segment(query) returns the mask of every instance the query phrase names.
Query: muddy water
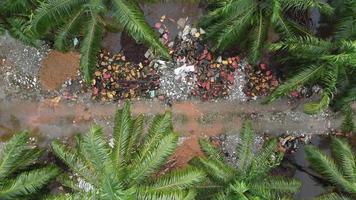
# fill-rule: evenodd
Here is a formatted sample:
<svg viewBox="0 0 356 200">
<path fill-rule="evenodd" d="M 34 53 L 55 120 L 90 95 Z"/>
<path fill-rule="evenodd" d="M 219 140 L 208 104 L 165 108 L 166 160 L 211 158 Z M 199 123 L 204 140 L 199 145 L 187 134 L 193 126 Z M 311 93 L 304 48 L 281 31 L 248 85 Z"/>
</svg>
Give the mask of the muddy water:
<svg viewBox="0 0 356 200">
<path fill-rule="evenodd" d="M 188 18 L 188 20 L 191 24 L 195 24 L 202 15 L 203 14 L 203 10 L 198 1 L 193 1 L 189 3 L 189 1 L 183 2 L 176 1 L 174 2 L 169 2 L 150 4 L 143 4 L 142 8 L 145 14 L 146 19 L 151 26 L 154 26 L 155 23 L 159 21 L 162 16 L 166 16 L 166 20 L 170 21 L 170 23 L 167 23 L 167 27 L 170 32 L 169 39 L 173 39 L 177 36 L 178 32 L 177 21 L 181 18 Z"/>
<path fill-rule="evenodd" d="M 294 195 L 295 199 L 310 199 L 317 196 L 322 194 L 325 190 L 322 185 L 322 184 L 306 173 L 302 171 L 297 169 L 293 177 L 302 181 L 302 186 L 299 192 Z M 319 135 L 312 137 L 311 142 L 312 144 L 316 146 L 323 151 L 328 154 L 330 153 L 330 149 L 328 137 Z M 307 168 L 309 165 L 308 161 L 306 161 L 305 157 L 304 146 L 302 146 L 293 156 L 294 159 L 297 164 L 302 167 Z"/>
<path fill-rule="evenodd" d="M 188 22 L 192 24 L 197 23 L 198 19 L 202 16 L 203 10 L 200 5 L 198 1 L 171 1 L 169 2 L 163 2 L 142 4 L 141 7 L 145 15 L 146 20 L 150 26 L 154 27 L 155 23 L 160 21 L 161 17 L 164 16 L 169 23 L 164 23 L 168 25 L 167 26 L 168 30 L 170 30 L 169 39 L 173 39 L 177 36 L 178 32 L 177 21 L 182 18 L 188 18 Z M 120 50 L 129 51 L 124 54 L 130 54 L 129 50 L 132 49 L 133 41 L 128 41 L 127 37 L 121 37 L 124 35 L 120 32 L 116 33 L 107 33 L 103 41 L 102 46 L 110 51 L 110 52 L 115 53 L 122 51 Z M 136 46 L 140 49 L 146 49 L 140 46 Z M 146 53 L 144 51 L 142 54 Z"/>
</svg>

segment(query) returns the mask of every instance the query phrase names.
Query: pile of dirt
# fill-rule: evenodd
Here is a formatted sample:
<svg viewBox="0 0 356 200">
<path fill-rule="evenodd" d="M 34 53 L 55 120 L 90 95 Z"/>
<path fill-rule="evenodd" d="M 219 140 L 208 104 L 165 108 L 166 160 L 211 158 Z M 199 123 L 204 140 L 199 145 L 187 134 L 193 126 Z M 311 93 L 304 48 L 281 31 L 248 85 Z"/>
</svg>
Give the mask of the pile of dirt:
<svg viewBox="0 0 356 200">
<path fill-rule="evenodd" d="M 78 53 L 72 52 L 67 53 L 63 53 L 53 50 L 48 55 L 43 61 L 40 69 L 39 76 L 40 81 L 43 87 L 48 90 L 54 90 L 59 89 L 62 85 L 67 79 L 74 78 L 77 76 L 77 72 L 79 68 L 80 56 Z"/>
</svg>

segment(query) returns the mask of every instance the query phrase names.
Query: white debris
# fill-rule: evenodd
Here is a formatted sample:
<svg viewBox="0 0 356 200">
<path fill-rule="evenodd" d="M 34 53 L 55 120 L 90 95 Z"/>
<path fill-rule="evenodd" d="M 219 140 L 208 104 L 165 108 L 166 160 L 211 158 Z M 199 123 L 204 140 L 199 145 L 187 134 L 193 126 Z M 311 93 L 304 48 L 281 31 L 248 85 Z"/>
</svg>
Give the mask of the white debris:
<svg viewBox="0 0 356 200">
<path fill-rule="evenodd" d="M 176 76 L 176 79 L 183 78 L 185 77 L 188 72 L 194 72 L 195 70 L 195 69 L 194 65 L 188 65 L 184 64 L 184 65 L 180 67 L 175 69 L 174 72 Z"/>
</svg>

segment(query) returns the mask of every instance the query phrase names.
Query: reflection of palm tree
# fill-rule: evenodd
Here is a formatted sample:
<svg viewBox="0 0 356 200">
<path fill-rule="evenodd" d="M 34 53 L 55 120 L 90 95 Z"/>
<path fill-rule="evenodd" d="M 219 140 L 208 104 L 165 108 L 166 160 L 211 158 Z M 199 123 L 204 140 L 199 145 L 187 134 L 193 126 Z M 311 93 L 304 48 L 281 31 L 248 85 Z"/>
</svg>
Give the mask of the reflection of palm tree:
<svg viewBox="0 0 356 200">
<path fill-rule="evenodd" d="M 299 181 L 269 175 L 270 170 L 279 165 L 282 155 L 275 153 L 277 146 L 277 141 L 274 139 L 268 141 L 260 151 L 255 156 L 253 152 L 254 136 L 250 122 L 245 122 L 245 123 L 240 135 L 240 139 L 236 150 L 238 167 L 234 168 L 227 163 L 218 150 L 205 140 L 200 140 L 200 143 L 206 158 L 196 158 L 192 160 L 193 164 L 205 170 L 208 175 L 210 181 L 204 190 L 208 190 L 208 188 L 213 188 L 210 193 L 203 192 L 202 199 L 206 199 L 208 196 L 218 200 L 229 199 L 239 199 L 243 200 L 254 199 L 266 199 L 264 200 L 278 199 L 289 196 L 300 188 L 301 185 Z"/>
<path fill-rule="evenodd" d="M 321 175 L 327 181 L 334 186 L 334 187 L 339 194 L 333 193 L 325 195 L 317 199 L 323 200 L 344 199 L 351 199 L 356 198 L 356 162 L 355 155 L 352 150 L 348 143 L 340 139 L 333 137 L 331 143 L 332 159 L 328 156 L 315 147 L 313 146 L 308 146 L 305 148 L 306 156 L 307 160 L 310 162 L 311 168 Z M 347 196 L 350 195 L 350 197 Z"/>
<path fill-rule="evenodd" d="M 70 169 L 78 179 L 74 179 L 63 178 L 64 184 L 77 192 L 53 198 L 56 199 L 106 199 L 112 200 L 121 199 L 150 199 L 154 200 L 161 199 L 194 199 L 195 193 L 193 186 L 203 180 L 204 174 L 199 170 L 189 167 L 185 169 L 172 172 L 162 176 L 157 176 L 158 171 L 166 161 L 169 156 L 171 156 L 177 145 L 178 139 L 178 135 L 173 132 L 171 114 L 167 113 L 155 117 L 152 122 L 147 134 L 143 134 L 143 116 L 141 115 L 134 119 L 131 118 L 130 108 L 129 104 L 125 104 L 124 108 L 120 110 L 116 114 L 112 145 L 105 140 L 101 128 L 94 126 L 86 136 L 77 138 L 77 148 L 73 151 L 56 141 L 52 145 L 55 153 Z M 86 187 L 77 187 L 81 185 Z"/>
<path fill-rule="evenodd" d="M 28 198 L 37 192 L 47 184 L 51 180 L 59 174 L 59 170 L 57 167 L 51 166 L 36 169 L 26 170 L 38 159 L 42 152 L 42 151 L 29 144 L 28 136 L 26 132 L 22 132 L 16 134 L 6 143 L 1 147 L 0 160 L 0 199 L 5 200 Z"/>
</svg>

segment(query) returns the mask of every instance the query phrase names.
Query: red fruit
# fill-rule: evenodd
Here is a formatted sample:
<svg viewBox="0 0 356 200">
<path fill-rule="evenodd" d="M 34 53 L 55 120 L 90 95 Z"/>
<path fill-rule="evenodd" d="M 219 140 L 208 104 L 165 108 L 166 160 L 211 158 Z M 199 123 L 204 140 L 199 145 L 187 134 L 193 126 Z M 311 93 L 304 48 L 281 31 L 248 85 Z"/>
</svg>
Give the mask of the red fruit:
<svg viewBox="0 0 356 200">
<path fill-rule="evenodd" d="M 210 61 L 212 60 L 212 57 L 211 53 L 208 53 L 207 56 L 207 60 Z"/>
<path fill-rule="evenodd" d="M 260 66 L 261 71 L 262 70 L 266 70 L 267 69 L 267 65 L 265 63 L 261 63 Z"/>
<path fill-rule="evenodd" d="M 209 91 L 211 87 L 210 86 L 210 82 L 207 82 L 206 86 L 206 90 Z"/>
<path fill-rule="evenodd" d="M 233 68 L 237 69 L 238 68 L 238 64 L 235 60 L 232 64 Z"/>
<path fill-rule="evenodd" d="M 99 91 L 99 89 L 95 87 L 93 89 L 93 95 L 96 96 L 98 95 Z"/>
<path fill-rule="evenodd" d="M 157 29 L 161 29 L 160 28 L 162 24 L 158 22 L 155 24 L 155 28 Z"/>
<path fill-rule="evenodd" d="M 234 75 L 233 74 L 229 74 L 227 78 L 230 83 L 234 83 Z"/>
<path fill-rule="evenodd" d="M 291 96 L 296 98 L 297 96 L 298 98 L 299 94 L 297 91 L 292 91 L 291 94 Z"/>
<path fill-rule="evenodd" d="M 108 73 L 104 73 L 103 76 L 104 79 L 108 79 L 112 76 Z"/>
<path fill-rule="evenodd" d="M 267 77 L 268 76 L 272 74 L 272 72 L 270 70 L 266 72 Z"/>
</svg>

